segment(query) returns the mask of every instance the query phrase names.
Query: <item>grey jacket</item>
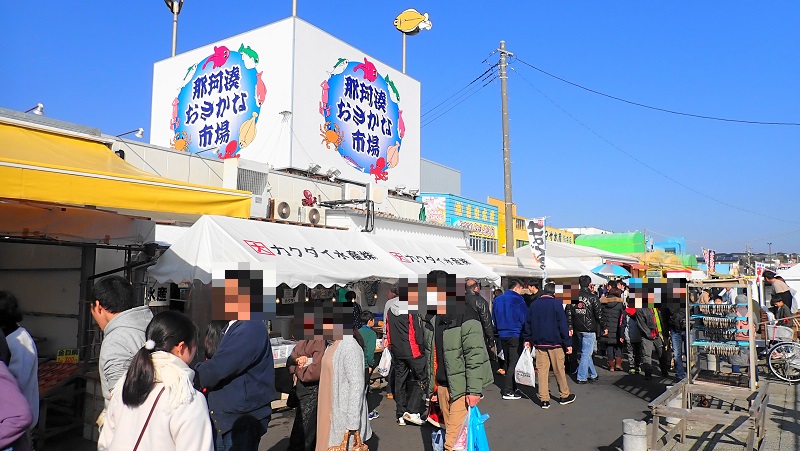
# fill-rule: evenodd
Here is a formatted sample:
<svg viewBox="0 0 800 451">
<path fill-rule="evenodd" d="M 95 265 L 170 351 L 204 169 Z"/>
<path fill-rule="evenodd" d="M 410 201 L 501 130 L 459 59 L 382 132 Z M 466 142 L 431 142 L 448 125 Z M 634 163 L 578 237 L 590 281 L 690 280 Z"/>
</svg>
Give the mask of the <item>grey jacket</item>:
<svg viewBox="0 0 800 451">
<path fill-rule="evenodd" d="M 367 407 L 365 391 L 364 351 L 352 336 L 348 335 L 342 339 L 333 357 L 334 373 L 333 377 L 332 408 L 331 424 L 329 442 L 325 449 L 340 444 L 347 430 L 359 430 L 361 438 L 364 442 L 371 437 L 372 433 L 367 416 Z M 353 441 L 351 436 L 351 447 Z"/>
<path fill-rule="evenodd" d="M 121 312 L 106 325 L 99 357 L 99 367 L 102 391 L 107 408 L 110 398 L 111 391 L 119 380 L 127 371 L 133 356 L 142 348 L 145 342 L 145 331 L 153 316 L 148 306 L 141 306 Z"/>
</svg>

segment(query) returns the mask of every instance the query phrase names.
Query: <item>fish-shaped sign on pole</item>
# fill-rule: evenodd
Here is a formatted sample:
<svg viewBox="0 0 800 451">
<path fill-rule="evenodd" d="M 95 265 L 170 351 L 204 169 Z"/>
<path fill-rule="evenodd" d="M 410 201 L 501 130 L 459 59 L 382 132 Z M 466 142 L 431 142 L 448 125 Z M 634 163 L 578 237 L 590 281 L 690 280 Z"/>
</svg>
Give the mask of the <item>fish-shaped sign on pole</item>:
<svg viewBox="0 0 800 451">
<path fill-rule="evenodd" d="M 395 19 L 393 23 L 397 30 L 402 33 L 402 72 L 406 74 L 406 36 L 411 35 L 416 35 L 420 30 L 433 28 L 427 12 L 423 14 L 412 8 L 411 8 L 400 13 Z"/>
<path fill-rule="evenodd" d="M 428 13 L 422 13 L 412 8 L 410 8 L 400 13 L 394 20 L 394 25 L 397 30 L 405 34 L 413 35 L 417 34 L 420 30 L 427 29 L 431 29 L 432 25 Z"/>
</svg>

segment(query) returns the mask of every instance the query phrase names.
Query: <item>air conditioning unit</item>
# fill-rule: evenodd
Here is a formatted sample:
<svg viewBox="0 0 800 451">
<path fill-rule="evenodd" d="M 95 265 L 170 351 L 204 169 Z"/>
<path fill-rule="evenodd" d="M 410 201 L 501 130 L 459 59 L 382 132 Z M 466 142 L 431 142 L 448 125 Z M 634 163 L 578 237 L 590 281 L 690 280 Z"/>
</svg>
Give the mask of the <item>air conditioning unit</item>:
<svg viewBox="0 0 800 451">
<path fill-rule="evenodd" d="M 299 201 L 287 199 L 278 199 L 272 199 L 273 206 L 270 217 L 273 219 L 296 222 L 300 222 L 300 212 L 301 204 Z"/>
<path fill-rule="evenodd" d="M 326 208 L 321 207 L 317 206 L 310 207 L 306 206 L 301 206 L 299 211 L 300 211 L 298 222 L 307 223 L 309 224 L 322 226 L 326 224 Z"/>
<path fill-rule="evenodd" d="M 223 171 L 223 187 L 247 191 L 252 193 L 250 217 L 263 218 L 269 217 L 270 208 L 269 195 L 271 188 L 268 179 L 270 166 L 266 164 L 254 161 L 243 159 L 226 159 Z"/>
</svg>

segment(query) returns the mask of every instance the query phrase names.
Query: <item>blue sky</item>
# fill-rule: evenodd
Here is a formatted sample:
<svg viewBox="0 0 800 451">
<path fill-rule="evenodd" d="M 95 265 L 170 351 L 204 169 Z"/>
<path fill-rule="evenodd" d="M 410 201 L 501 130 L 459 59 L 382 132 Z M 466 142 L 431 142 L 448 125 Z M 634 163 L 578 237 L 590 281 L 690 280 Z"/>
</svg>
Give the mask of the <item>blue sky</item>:
<svg viewBox="0 0 800 451">
<path fill-rule="evenodd" d="M 401 67 L 400 34 L 391 26 L 395 16 L 408 6 L 429 13 L 434 27 L 408 39 L 408 74 L 422 82 L 423 114 L 490 67 L 484 61 L 503 39 L 517 58 L 571 81 L 616 96 L 663 108 L 711 116 L 771 122 L 799 122 L 800 2 L 768 2 L 509 2 L 492 10 L 479 1 L 422 1 L 392 5 L 387 2 L 332 2 L 298 0 L 298 16 L 395 67 Z M 592 94 L 547 77 L 512 59 L 509 86 L 514 199 L 521 215 L 548 215 L 553 226 L 593 226 L 618 231 L 639 230 L 687 238 L 689 250 L 699 254 L 701 245 L 723 251 L 766 251 L 770 241 L 773 251 L 792 252 L 800 248 L 800 204 L 796 188 L 800 127 L 737 124 L 683 117 L 639 108 Z M 7 19 L 0 33 L 6 52 L 0 72 L 0 106 L 23 111 L 42 101 L 49 117 L 97 127 L 110 135 L 149 125 L 153 63 L 170 56 L 172 16 L 162 1 L 111 2 L 54 0 L 47 2 L 1 2 L 0 15 Z M 462 195 L 479 200 L 503 195 L 499 83 L 494 82 L 422 129 L 422 156 L 462 170 Z M 178 53 L 283 19 L 291 14 L 291 1 L 236 1 L 187 0 L 180 16 Z M 438 114 L 423 115 L 423 123 Z"/>
</svg>

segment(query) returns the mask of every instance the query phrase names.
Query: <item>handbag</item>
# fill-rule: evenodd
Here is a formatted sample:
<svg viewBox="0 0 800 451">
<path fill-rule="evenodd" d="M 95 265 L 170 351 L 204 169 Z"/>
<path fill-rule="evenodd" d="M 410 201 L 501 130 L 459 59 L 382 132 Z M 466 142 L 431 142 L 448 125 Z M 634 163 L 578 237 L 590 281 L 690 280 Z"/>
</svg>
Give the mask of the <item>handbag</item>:
<svg viewBox="0 0 800 451">
<path fill-rule="evenodd" d="M 360 435 L 359 431 L 352 432 L 354 439 L 354 443 L 351 451 L 369 451 L 368 446 L 361 441 Z M 329 447 L 326 451 L 348 451 L 348 444 L 351 433 L 349 430 L 345 432 L 342 443 L 339 445 Z"/>
<path fill-rule="evenodd" d="M 286 402 L 286 406 L 293 409 L 299 406 L 299 398 L 297 394 L 297 384 L 293 385 L 288 394 Z"/>
<path fill-rule="evenodd" d="M 162 387 L 152 407 L 151 408 L 149 413 L 144 424 L 133 449 L 133 451 L 137 451 L 141 441 L 144 433 L 147 427 L 157 404 L 165 389 L 166 388 Z"/>
</svg>

